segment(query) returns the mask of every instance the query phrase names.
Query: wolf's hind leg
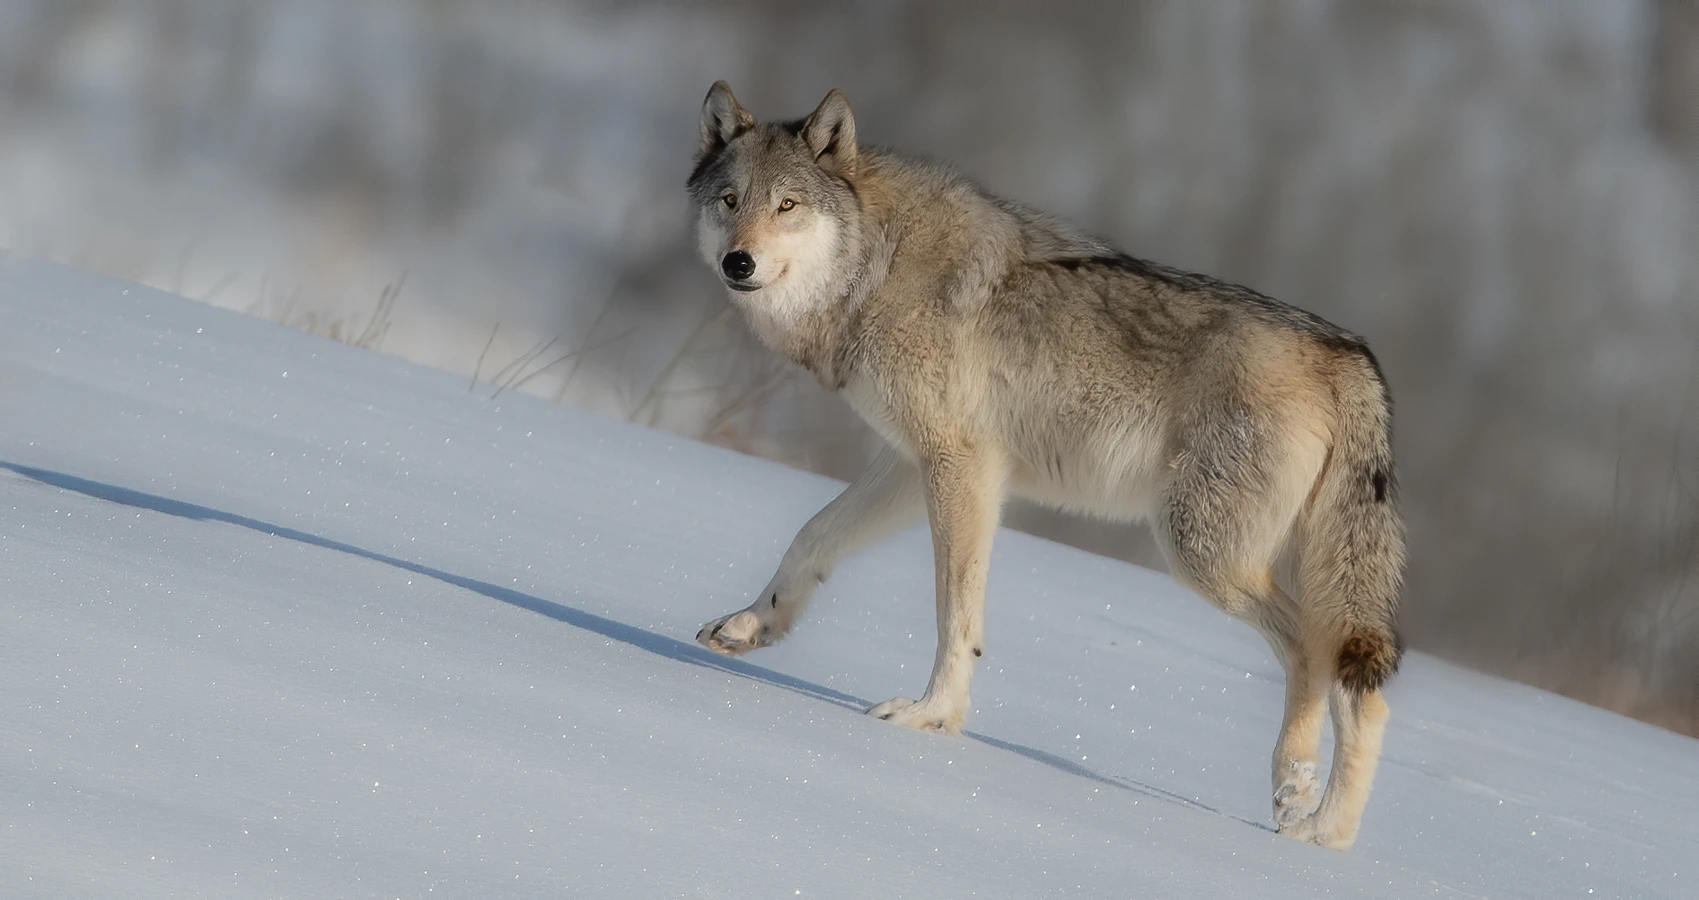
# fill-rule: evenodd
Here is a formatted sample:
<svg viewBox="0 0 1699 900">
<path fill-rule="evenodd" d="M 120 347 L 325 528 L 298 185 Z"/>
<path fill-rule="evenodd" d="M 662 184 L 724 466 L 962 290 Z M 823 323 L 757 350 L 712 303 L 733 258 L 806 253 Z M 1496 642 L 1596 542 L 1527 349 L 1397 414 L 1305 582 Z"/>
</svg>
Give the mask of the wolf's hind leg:
<svg viewBox="0 0 1699 900">
<path fill-rule="evenodd" d="M 1300 612 L 1295 601 L 1270 578 L 1254 593 L 1246 619 L 1265 637 L 1287 676 L 1282 727 L 1272 755 L 1273 816 L 1278 827 L 1288 827 L 1316 810 L 1321 794 L 1319 767 L 1319 746 L 1331 667 L 1326 653 L 1317 654 L 1301 640 Z"/>
<path fill-rule="evenodd" d="M 1304 819 L 1317 806 L 1320 786 L 1318 757 L 1322 723 L 1333 673 L 1332 647 L 1319 648 L 1306 632 L 1299 604 L 1275 583 L 1272 568 L 1286 546 L 1297 515 L 1325 455 L 1325 447 L 1297 432 L 1254 420 L 1243 427 L 1224 427 L 1195 432 L 1188 452 L 1176 461 L 1153 528 L 1176 578 L 1223 611 L 1252 625 L 1266 639 L 1287 675 L 1282 727 L 1272 755 L 1272 798 L 1274 819 L 1281 828 Z"/>
<path fill-rule="evenodd" d="M 918 517 L 925 505 L 917 467 L 888 446 L 876 456 L 865 471 L 798 532 L 771 581 L 746 609 L 707 622 L 697 633 L 697 640 L 714 651 L 728 655 L 737 655 L 778 642 L 790 631 L 812 597 L 814 590 L 843 558 L 904 527 Z"/>
<path fill-rule="evenodd" d="M 1327 709 L 1328 686 L 1332 677 L 1332 663 L 1327 654 L 1299 636 L 1293 643 L 1293 656 L 1286 666 L 1286 691 L 1281 729 L 1273 753 L 1273 815 L 1277 827 L 1283 831 L 1308 816 L 1317 808 L 1321 795 L 1319 752 L 1323 718 Z"/>
<path fill-rule="evenodd" d="M 1300 619 L 1296 602 L 1275 583 L 1270 573 L 1234 579 L 1212 576 L 1201 580 L 1196 572 L 1175 564 L 1176 577 L 1218 607 L 1253 626 L 1264 637 L 1286 674 L 1285 702 L 1281 729 L 1272 756 L 1272 811 L 1277 827 L 1284 828 L 1301 820 L 1317 808 L 1321 792 L 1319 755 L 1322 721 L 1327 709 L 1328 687 L 1332 670 L 1328 658 L 1307 648 L 1300 635 Z"/>
<path fill-rule="evenodd" d="M 1346 849 L 1353 843 L 1358 832 L 1378 764 L 1389 708 L 1379 690 L 1358 694 L 1336 683 L 1331 694 L 1335 741 L 1334 757 L 1327 786 L 1320 805 L 1313 814 L 1289 827 L 1282 827 L 1281 833 L 1336 849 Z"/>
</svg>

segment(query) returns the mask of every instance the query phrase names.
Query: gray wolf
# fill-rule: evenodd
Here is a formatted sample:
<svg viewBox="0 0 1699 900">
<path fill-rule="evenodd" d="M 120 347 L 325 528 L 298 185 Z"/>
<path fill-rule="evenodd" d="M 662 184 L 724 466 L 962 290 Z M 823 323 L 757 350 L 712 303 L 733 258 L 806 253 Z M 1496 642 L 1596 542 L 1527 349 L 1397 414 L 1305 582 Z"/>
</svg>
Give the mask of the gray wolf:
<svg viewBox="0 0 1699 900">
<path fill-rule="evenodd" d="M 1133 258 L 1049 215 L 993 196 L 951 168 L 860 143 L 846 96 L 834 89 L 805 120 L 760 124 L 720 81 L 704 101 L 694 170 L 688 179 L 699 249 L 759 338 L 840 394 L 889 444 L 861 476 L 801 529 L 770 582 L 748 608 L 705 624 L 697 639 L 714 651 L 735 656 L 783 639 L 838 560 L 926 514 L 935 552 L 938 643 L 930 681 L 920 699 L 892 698 L 867 712 L 912 728 L 958 733 L 969 706 L 969 680 L 984 651 L 983 595 L 993 536 L 1009 493 L 1108 520 L 1148 520 L 1176 579 L 1264 636 L 1287 674 L 1284 717 L 1272 759 L 1273 816 L 1281 834 L 1342 850 L 1355 840 L 1376 769 L 1388 711 L 1380 689 L 1399 664 L 1403 648 L 1395 624 L 1405 554 L 1390 442 L 1390 399 L 1382 372 L 1362 339 L 1311 314 L 1235 285 Z M 1337 743 L 1324 791 L 1317 775 L 1322 719 L 1330 707 Z"/>
</svg>

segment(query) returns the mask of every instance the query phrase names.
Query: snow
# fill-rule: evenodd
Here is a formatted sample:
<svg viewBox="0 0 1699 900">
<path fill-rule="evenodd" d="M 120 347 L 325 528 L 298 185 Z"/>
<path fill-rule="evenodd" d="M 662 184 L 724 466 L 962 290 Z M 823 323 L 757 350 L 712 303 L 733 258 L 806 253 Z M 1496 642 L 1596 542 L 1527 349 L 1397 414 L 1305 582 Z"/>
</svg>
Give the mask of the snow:
<svg viewBox="0 0 1699 900">
<path fill-rule="evenodd" d="M 1394 713 L 1378 783 L 1357 848 L 1342 854 L 1283 840 L 1268 830 L 1268 759 L 1280 714 L 1281 674 L 1258 638 L 1159 574 L 1011 532 L 1000 533 L 991 577 L 987 643 L 966 738 L 919 734 L 859 715 L 861 706 L 923 688 L 932 654 L 931 553 L 915 529 L 841 567 L 791 640 L 738 661 L 718 658 L 691 642 L 701 622 L 739 607 L 766 581 L 794 530 L 840 487 L 832 481 L 525 396 L 468 389 L 466 380 L 150 290 L 43 263 L 0 256 L 0 897 L 1216 897 L 1413 896 L 1632 897 L 1699 896 L 1699 741 L 1413 653 L 1388 695 Z"/>
</svg>

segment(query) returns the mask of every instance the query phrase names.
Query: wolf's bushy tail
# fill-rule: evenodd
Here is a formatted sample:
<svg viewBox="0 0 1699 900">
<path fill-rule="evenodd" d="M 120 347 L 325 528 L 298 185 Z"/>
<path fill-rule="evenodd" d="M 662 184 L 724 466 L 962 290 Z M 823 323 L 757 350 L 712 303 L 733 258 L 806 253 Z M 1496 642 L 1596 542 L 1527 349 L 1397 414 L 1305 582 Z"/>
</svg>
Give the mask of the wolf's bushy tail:
<svg viewBox="0 0 1699 900">
<path fill-rule="evenodd" d="M 1364 345 L 1354 344 L 1343 351 L 1335 376 L 1337 419 L 1334 441 L 1304 518 L 1300 566 L 1305 617 L 1337 647 L 1336 678 L 1347 690 L 1360 694 L 1378 689 L 1397 670 L 1404 648 L 1395 622 L 1405 560 L 1405 536 L 1398 510 L 1391 444 L 1391 402 L 1377 363 Z"/>
</svg>

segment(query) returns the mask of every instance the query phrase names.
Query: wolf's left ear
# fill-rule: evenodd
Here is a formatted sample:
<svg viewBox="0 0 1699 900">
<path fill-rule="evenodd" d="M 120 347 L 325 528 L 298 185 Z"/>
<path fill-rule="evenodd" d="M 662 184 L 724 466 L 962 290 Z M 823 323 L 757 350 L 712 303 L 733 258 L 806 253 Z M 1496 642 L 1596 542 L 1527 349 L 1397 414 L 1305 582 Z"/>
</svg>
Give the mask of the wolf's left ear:
<svg viewBox="0 0 1699 900">
<path fill-rule="evenodd" d="M 752 128 L 757 124 L 755 118 L 739 104 L 727 83 L 722 80 L 714 84 L 707 95 L 702 106 L 700 127 L 700 142 L 697 157 L 698 162 L 721 150 L 736 136 Z"/>
<path fill-rule="evenodd" d="M 819 106 L 802 125 L 801 136 L 812 152 L 818 164 L 827 171 L 842 174 L 853 168 L 858 154 L 854 119 L 848 100 L 840 90 L 834 88 L 828 93 Z"/>
</svg>

